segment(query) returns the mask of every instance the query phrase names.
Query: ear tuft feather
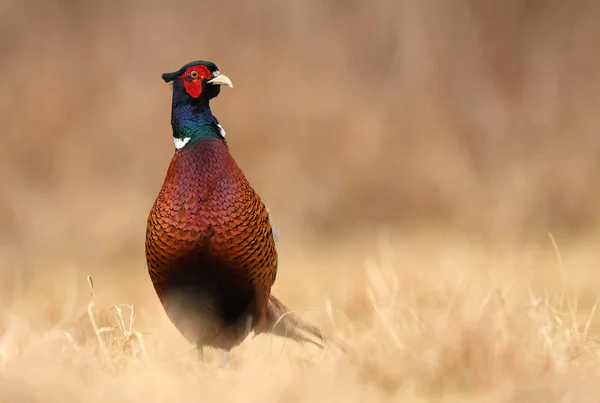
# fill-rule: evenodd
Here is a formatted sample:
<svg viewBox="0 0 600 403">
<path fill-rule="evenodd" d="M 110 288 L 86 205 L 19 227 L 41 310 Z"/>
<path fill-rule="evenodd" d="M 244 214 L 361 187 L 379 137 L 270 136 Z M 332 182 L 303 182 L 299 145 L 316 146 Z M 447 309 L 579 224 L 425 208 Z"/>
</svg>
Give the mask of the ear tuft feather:
<svg viewBox="0 0 600 403">
<path fill-rule="evenodd" d="M 173 72 L 171 73 L 163 73 L 162 75 L 162 79 L 167 83 L 174 81 L 178 76 L 179 74 L 179 72 Z"/>
</svg>

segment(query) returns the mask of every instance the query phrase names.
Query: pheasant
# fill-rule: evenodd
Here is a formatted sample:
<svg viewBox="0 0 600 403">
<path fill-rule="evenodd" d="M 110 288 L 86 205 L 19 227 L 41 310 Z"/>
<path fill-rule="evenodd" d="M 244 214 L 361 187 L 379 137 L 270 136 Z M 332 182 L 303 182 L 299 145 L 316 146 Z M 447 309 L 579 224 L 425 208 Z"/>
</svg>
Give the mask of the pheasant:
<svg viewBox="0 0 600 403">
<path fill-rule="evenodd" d="M 309 342 L 325 348 L 326 340 L 319 329 L 302 321 L 270 293 L 277 276 L 278 259 L 269 212 L 231 155 L 225 139 L 225 131 L 211 111 L 209 102 L 219 94 L 221 85 L 233 86 L 231 80 L 210 61 L 195 61 L 187 64 L 177 71 L 163 74 L 162 79 L 173 86 L 171 121 L 175 149 L 161 189 L 151 209 L 147 223 L 145 243 L 145 255 L 151 281 L 169 319 L 186 339 L 197 347 L 199 358 L 203 360 L 203 346 L 223 349 L 222 364 L 226 364 L 229 351 L 243 341 L 251 331 L 286 336 L 298 342 Z"/>
</svg>

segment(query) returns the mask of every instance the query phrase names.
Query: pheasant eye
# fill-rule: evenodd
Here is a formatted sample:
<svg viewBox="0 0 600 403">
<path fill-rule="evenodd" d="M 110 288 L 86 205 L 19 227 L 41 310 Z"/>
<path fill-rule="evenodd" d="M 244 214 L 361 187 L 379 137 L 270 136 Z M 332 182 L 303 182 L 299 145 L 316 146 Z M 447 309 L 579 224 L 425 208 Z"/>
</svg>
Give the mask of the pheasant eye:
<svg viewBox="0 0 600 403">
<path fill-rule="evenodd" d="M 193 70 L 190 73 L 190 77 L 194 79 L 198 78 L 199 74 L 197 71 Z"/>
</svg>

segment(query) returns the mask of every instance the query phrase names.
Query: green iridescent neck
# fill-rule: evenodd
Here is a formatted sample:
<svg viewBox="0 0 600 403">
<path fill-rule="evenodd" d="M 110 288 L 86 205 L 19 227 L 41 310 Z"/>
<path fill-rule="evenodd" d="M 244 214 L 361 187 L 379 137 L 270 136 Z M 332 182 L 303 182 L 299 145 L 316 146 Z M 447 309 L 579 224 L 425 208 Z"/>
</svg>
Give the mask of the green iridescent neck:
<svg viewBox="0 0 600 403">
<path fill-rule="evenodd" d="M 219 129 L 219 124 L 216 118 L 212 115 L 209 105 L 204 105 L 200 106 L 188 104 L 178 105 L 173 107 L 171 121 L 175 143 L 177 148 L 181 148 L 186 145 L 190 145 L 195 143 L 199 140 L 206 137 L 221 139 L 223 138 Z"/>
</svg>

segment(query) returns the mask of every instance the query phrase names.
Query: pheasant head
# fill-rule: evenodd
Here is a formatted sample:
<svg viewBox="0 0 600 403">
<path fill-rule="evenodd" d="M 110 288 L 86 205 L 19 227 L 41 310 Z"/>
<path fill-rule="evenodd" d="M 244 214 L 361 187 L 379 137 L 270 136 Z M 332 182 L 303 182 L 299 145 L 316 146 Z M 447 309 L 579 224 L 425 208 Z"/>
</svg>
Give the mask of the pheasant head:
<svg viewBox="0 0 600 403">
<path fill-rule="evenodd" d="M 211 112 L 209 102 L 219 94 L 221 85 L 227 85 L 232 88 L 233 84 L 226 75 L 221 73 L 214 63 L 206 61 L 193 61 L 181 67 L 178 71 L 162 74 L 163 81 L 173 84 L 172 111 L 171 121 L 175 146 L 179 150 L 188 144 L 192 144 L 202 137 L 207 136 L 221 138 L 225 137 L 225 132 Z"/>
</svg>

